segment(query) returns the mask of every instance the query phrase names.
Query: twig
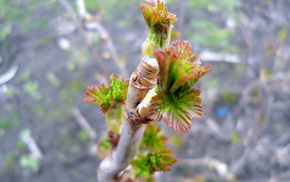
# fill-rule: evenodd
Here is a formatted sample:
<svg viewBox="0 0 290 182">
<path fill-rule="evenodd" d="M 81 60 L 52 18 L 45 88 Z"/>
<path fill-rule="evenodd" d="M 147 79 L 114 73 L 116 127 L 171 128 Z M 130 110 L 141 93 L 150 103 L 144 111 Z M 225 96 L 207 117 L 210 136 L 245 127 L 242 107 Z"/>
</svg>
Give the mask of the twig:
<svg viewBox="0 0 290 182">
<path fill-rule="evenodd" d="M 230 141 L 231 139 L 230 140 L 230 135 L 225 134 L 224 131 L 222 131 L 216 122 L 213 122 L 215 121 L 211 119 L 207 119 L 206 122 L 207 127 L 208 127 L 213 134 L 215 134 L 216 137 L 224 141 Z"/>
<path fill-rule="evenodd" d="M 240 63 L 240 61 L 238 55 L 234 54 L 230 54 L 218 53 L 214 52 L 204 51 L 205 52 L 201 52 L 199 56 L 202 61 L 219 62 L 236 63 Z"/>
<path fill-rule="evenodd" d="M 78 108 L 73 108 L 72 110 L 72 114 L 75 118 L 80 127 L 88 134 L 91 140 L 95 140 L 97 137 L 97 135 L 90 125 L 82 115 L 79 110 Z"/>
<path fill-rule="evenodd" d="M 119 57 L 117 53 L 116 49 L 109 35 L 104 27 L 97 21 L 89 21 L 85 23 L 85 28 L 89 30 L 93 30 L 98 31 L 101 36 L 101 38 L 105 41 L 107 49 L 108 49 L 112 56 L 114 62 L 118 67 L 120 71 L 122 76 L 124 77 L 128 77 L 127 71 L 120 63 Z"/>
<path fill-rule="evenodd" d="M 59 0 L 59 1 L 66 10 L 72 17 L 76 24 L 78 25 L 80 24 L 80 20 L 82 21 L 84 22 L 84 27 L 88 30 L 98 31 L 101 36 L 102 39 L 105 40 L 106 46 L 109 51 L 111 54 L 114 62 L 118 67 L 120 71 L 122 76 L 126 78 L 128 77 L 127 71 L 124 66 L 121 65 L 120 62 L 116 49 L 109 35 L 104 27 L 96 20 L 92 20 L 92 17 L 88 18 L 86 17 L 87 13 L 87 11 L 85 7 L 85 2 L 82 0 L 77 0 L 76 4 L 77 4 L 79 16 L 80 16 L 80 19 L 78 17 L 74 11 L 69 3 L 65 0 Z"/>
<path fill-rule="evenodd" d="M 102 38 L 99 43 L 98 42 L 97 46 L 92 46 L 91 48 L 91 52 L 93 56 L 93 57 L 96 61 L 96 62 L 101 70 L 103 74 L 104 75 L 102 75 L 105 79 L 106 80 L 100 83 L 108 83 L 109 74 L 107 69 L 103 63 L 100 56 L 99 56 L 101 52 L 101 48 L 104 42 L 105 42 Z"/>
<path fill-rule="evenodd" d="M 102 161 L 98 171 L 98 177 L 100 181 L 104 182 L 117 180 L 118 176 L 117 177 L 118 173 L 124 169 L 129 165 L 129 161 L 133 159 L 135 155 L 146 126 L 146 124 L 142 124 L 139 119 L 136 115 L 136 109 L 141 100 L 143 100 L 149 90 L 153 88 L 157 81 L 158 68 L 158 64 L 156 58 L 150 57 L 144 57 L 134 73 L 133 73 L 131 77 L 127 95 L 126 104 L 126 117 L 124 122 L 122 131 L 120 139 L 118 145 L 115 150 L 112 150 L 112 153 Z"/>
<path fill-rule="evenodd" d="M 87 13 L 87 10 L 86 9 L 84 0 L 76 0 L 76 4 L 78 8 L 78 12 L 80 17 L 82 18 L 80 19 L 84 19 Z"/>
<path fill-rule="evenodd" d="M 80 23 L 79 22 L 79 19 L 71 6 L 68 2 L 67 0 L 59 0 L 60 3 L 71 16 L 71 17 L 76 24 Z"/>
<path fill-rule="evenodd" d="M 230 181 L 235 181 L 236 179 L 235 175 L 228 171 L 228 165 L 225 163 L 215 159 L 206 158 L 192 159 L 184 159 L 180 158 L 177 164 L 180 165 L 187 165 L 191 167 L 204 166 L 206 166 L 211 169 L 214 169 L 221 177 Z"/>
<path fill-rule="evenodd" d="M 7 82 L 12 79 L 15 75 L 18 69 L 18 66 L 15 62 L 6 72 L 1 75 L 0 76 L 0 85 L 1 85 Z"/>
<path fill-rule="evenodd" d="M 36 142 L 32 136 L 31 135 L 31 131 L 29 129 L 25 129 L 21 134 L 21 140 L 25 143 L 29 150 L 32 154 L 33 155 L 37 158 L 40 159 L 44 156 L 43 155 Z"/>
</svg>

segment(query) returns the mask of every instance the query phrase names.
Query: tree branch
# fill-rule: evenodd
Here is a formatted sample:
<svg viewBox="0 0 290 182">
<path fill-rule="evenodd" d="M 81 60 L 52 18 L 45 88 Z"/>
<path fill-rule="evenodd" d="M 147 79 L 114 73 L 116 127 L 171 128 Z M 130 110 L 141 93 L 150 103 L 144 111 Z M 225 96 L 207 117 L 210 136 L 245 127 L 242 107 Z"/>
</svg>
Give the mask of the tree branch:
<svg viewBox="0 0 290 182">
<path fill-rule="evenodd" d="M 146 125 L 142 123 L 142 119 L 138 115 L 136 112 L 136 109 L 139 104 L 144 98 L 148 92 L 150 90 L 154 87 L 157 81 L 157 75 L 159 70 L 158 65 L 156 58 L 147 56 L 142 59 L 140 64 L 137 68 L 135 72 L 131 75 L 129 88 L 128 89 L 126 104 L 126 109 L 125 113 L 126 117 L 123 125 L 123 129 L 121 135 L 120 140 L 116 148 L 112 150 L 112 153 L 102 161 L 98 171 L 98 177 L 101 182 L 116 181 L 118 177 L 119 172 L 126 168 L 129 164 L 130 160 L 134 158 L 141 139 L 143 135 Z"/>
</svg>

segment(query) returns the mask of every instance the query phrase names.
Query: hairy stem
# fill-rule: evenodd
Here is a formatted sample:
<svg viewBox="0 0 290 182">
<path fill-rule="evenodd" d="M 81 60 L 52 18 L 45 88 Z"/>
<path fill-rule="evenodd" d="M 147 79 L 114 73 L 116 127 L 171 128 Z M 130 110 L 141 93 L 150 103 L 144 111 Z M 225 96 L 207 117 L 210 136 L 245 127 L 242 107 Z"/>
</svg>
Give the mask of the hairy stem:
<svg viewBox="0 0 290 182">
<path fill-rule="evenodd" d="M 159 70 L 158 65 L 156 58 L 147 56 L 142 59 L 140 64 L 137 68 L 135 72 L 131 75 L 129 88 L 128 89 L 126 104 L 125 109 L 125 113 L 126 117 L 124 122 L 122 131 L 119 142 L 116 148 L 112 150 L 109 156 L 104 159 L 101 164 L 98 171 L 98 176 L 100 182 L 118 181 L 118 174 L 129 165 L 129 162 L 133 159 L 135 155 L 141 139 L 147 124 L 142 124 L 142 120 L 136 112 L 137 107 L 142 101 L 145 97 L 149 90 L 151 90 L 155 85 L 157 81 L 157 75 Z"/>
</svg>

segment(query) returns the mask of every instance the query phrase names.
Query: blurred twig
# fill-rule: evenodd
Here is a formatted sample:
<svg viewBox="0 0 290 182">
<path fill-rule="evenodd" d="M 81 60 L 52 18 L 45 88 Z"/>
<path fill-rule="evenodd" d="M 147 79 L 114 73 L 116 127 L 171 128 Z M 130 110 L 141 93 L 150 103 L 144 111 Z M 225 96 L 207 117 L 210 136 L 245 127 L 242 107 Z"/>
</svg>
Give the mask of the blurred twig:
<svg viewBox="0 0 290 182">
<path fill-rule="evenodd" d="M 0 76 L 0 85 L 1 85 L 7 82 L 12 79 L 15 75 L 18 69 L 18 65 L 17 64 L 13 64 L 6 72 L 1 75 Z"/>
<path fill-rule="evenodd" d="M 78 9 L 79 19 L 78 17 L 69 3 L 65 0 L 59 0 L 60 3 L 66 10 L 71 16 L 77 25 L 80 25 L 80 23 L 83 23 L 83 27 L 90 31 L 96 31 L 100 33 L 101 39 L 103 39 L 109 52 L 111 53 L 113 61 L 116 64 L 120 71 L 122 76 L 127 78 L 128 76 L 127 72 L 124 66 L 121 65 L 118 54 L 114 45 L 108 33 L 101 23 L 95 19 L 89 14 L 88 14 L 85 6 L 85 2 L 82 0 L 76 0 L 76 4 Z"/>
<path fill-rule="evenodd" d="M 97 137 L 97 135 L 90 125 L 82 115 L 79 110 L 78 108 L 73 108 L 72 110 L 72 114 L 75 118 L 80 127 L 87 133 L 91 140 L 95 140 Z"/>
<path fill-rule="evenodd" d="M 74 11 L 72 7 L 67 0 L 59 0 L 60 3 L 70 15 L 74 22 L 77 24 L 79 23 L 79 19 L 75 12 Z"/>
<path fill-rule="evenodd" d="M 228 54 L 212 52 L 206 51 L 202 51 L 204 52 L 201 52 L 199 56 L 202 61 L 216 62 L 220 62 L 235 63 L 240 63 L 240 61 L 238 55 L 234 54 Z"/>
<path fill-rule="evenodd" d="M 87 10 L 86 9 L 84 0 L 76 0 L 76 4 L 78 8 L 78 12 L 80 17 L 82 18 L 80 19 L 84 19 L 87 13 Z"/>
<path fill-rule="evenodd" d="M 107 48 L 111 54 L 114 62 L 118 67 L 120 71 L 122 76 L 127 78 L 128 76 L 126 69 L 120 63 L 119 57 L 117 53 L 116 49 L 109 35 L 106 30 L 102 25 L 102 24 L 97 21 L 87 21 L 85 24 L 85 28 L 89 30 L 91 30 L 98 31 L 101 36 L 101 37 L 105 42 Z"/>
<path fill-rule="evenodd" d="M 21 138 L 22 142 L 24 142 L 29 150 L 32 154 L 33 155 L 37 158 L 40 159 L 44 156 L 43 155 L 36 142 L 34 138 L 32 137 L 31 132 L 29 129 L 25 129 L 21 134 Z"/>
<path fill-rule="evenodd" d="M 207 158 L 192 159 L 188 159 L 180 158 L 177 164 L 178 165 L 186 165 L 192 167 L 192 168 L 197 167 L 205 166 L 216 171 L 221 177 L 229 181 L 235 181 L 236 179 L 235 175 L 231 173 L 228 169 L 228 165 L 225 163 L 215 159 Z"/>
</svg>

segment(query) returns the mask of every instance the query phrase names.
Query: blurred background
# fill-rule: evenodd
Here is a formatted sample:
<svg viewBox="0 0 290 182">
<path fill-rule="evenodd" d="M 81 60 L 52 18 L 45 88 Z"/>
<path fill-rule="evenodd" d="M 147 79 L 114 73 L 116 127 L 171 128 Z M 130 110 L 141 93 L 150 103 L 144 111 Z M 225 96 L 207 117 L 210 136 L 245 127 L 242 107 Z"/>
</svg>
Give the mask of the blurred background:
<svg viewBox="0 0 290 182">
<path fill-rule="evenodd" d="M 105 119 L 98 106 L 83 102 L 83 96 L 88 86 L 102 82 L 106 83 L 111 72 L 128 78 L 138 65 L 141 57 L 140 47 L 149 33 L 138 4 L 143 0 L 134 1 L 102 0 L 85 0 L 85 7 L 80 0 L 0 0 L 0 182 L 96 182 L 96 171 L 101 160 L 96 154 L 98 142 L 106 131 Z M 180 39 L 189 40 L 204 65 L 212 65 L 211 71 L 203 78 L 197 86 L 202 92 L 204 115 L 201 120 L 195 119 L 189 132 L 183 135 L 179 135 L 164 124 L 160 123 L 166 134 L 170 136 L 169 147 L 176 152 L 175 156 L 180 159 L 170 172 L 157 174 L 159 181 L 203 182 L 210 181 L 272 181 L 290 181 L 290 0 L 167 0 L 166 4 L 171 12 L 177 15 L 178 20 L 174 25 L 173 40 Z"/>
</svg>

